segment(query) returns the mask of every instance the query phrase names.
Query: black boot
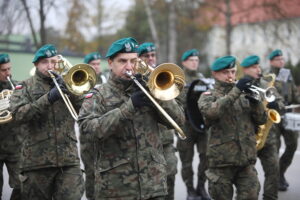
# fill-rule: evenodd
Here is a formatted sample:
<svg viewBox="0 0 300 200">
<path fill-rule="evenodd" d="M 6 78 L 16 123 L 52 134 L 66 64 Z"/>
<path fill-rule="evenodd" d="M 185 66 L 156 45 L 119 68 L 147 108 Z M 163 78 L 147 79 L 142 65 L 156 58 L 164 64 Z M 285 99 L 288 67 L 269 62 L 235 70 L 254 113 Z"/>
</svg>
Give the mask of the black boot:
<svg viewBox="0 0 300 200">
<path fill-rule="evenodd" d="M 289 186 L 289 185 L 285 178 L 283 174 L 280 174 L 278 188 L 279 191 L 287 191 L 287 189 Z"/>
<path fill-rule="evenodd" d="M 201 199 L 200 195 L 199 197 L 195 190 L 194 188 L 188 188 L 187 193 L 188 193 L 187 200 L 201 200 Z"/>
<path fill-rule="evenodd" d="M 207 192 L 206 191 L 204 184 L 205 183 L 198 183 L 196 191 L 199 196 L 200 196 L 202 200 L 209 200 L 211 199 Z"/>
</svg>

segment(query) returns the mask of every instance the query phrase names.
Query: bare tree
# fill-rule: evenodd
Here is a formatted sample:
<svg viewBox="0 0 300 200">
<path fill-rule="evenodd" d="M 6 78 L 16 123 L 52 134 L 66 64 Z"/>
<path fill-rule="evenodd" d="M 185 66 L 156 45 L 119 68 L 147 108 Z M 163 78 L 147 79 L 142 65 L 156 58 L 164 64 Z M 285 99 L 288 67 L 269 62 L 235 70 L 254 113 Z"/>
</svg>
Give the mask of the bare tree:
<svg viewBox="0 0 300 200">
<path fill-rule="evenodd" d="M 168 44 L 169 46 L 168 57 L 168 61 L 171 62 L 176 62 L 177 52 L 177 32 L 176 23 L 177 19 L 176 6 L 176 0 L 171 0 L 169 3 L 169 9 L 170 7 L 169 14 L 169 40 Z"/>
</svg>

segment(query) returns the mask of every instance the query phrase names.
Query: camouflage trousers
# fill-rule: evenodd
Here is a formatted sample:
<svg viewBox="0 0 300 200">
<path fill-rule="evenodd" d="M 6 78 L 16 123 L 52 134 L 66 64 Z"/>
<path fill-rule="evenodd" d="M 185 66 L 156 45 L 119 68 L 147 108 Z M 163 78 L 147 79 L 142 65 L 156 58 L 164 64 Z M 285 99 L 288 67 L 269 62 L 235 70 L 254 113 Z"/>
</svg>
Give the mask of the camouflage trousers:
<svg viewBox="0 0 300 200">
<path fill-rule="evenodd" d="M 8 171 L 9 177 L 9 184 L 12 189 L 13 187 L 13 189 L 10 200 L 17 200 L 21 199 L 20 188 L 20 182 L 18 177 L 19 175 L 19 162 L 18 164 L 19 158 L 16 156 L 0 155 L 0 197 L 2 196 L 3 180 L 3 171 L 4 163 L 6 166 Z"/>
<path fill-rule="evenodd" d="M 95 200 L 94 196 L 95 176 L 95 172 L 94 168 L 95 164 L 95 156 L 96 152 L 94 150 L 95 145 L 94 142 L 88 142 L 84 143 L 81 143 L 80 149 L 81 151 L 81 156 L 85 169 L 85 186 L 86 196 L 88 200 Z"/>
<path fill-rule="evenodd" d="M 249 165 L 244 167 L 233 167 L 235 166 L 230 167 L 210 168 L 206 171 L 207 178 L 209 183 L 209 188 L 208 186 L 210 196 L 215 200 L 226 200 L 233 199 L 233 185 L 235 185 L 237 194 L 236 199 L 241 200 L 257 200 L 260 188 L 260 186 L 257 175 L 257 172 L 254 165 Z"/>
<path fill-rule="evenodd" d="M 71 167 L 53 168 L 47 168 L 29 171 L 23 172 L 21 176 L 20 174 L 21 186 L 22 200 L 80 200 L 84 192 L 83 179 L 82 172 L 79 166 L 69 166 Z"/>
<path fill-rule="evenodd" d="M 174 194 L 175 180 L 175 176 L 177 172 L 177 166 L 178 160 L 175 154 L 175 146 L 174 148 L 173 144 L 165 144 L 167 145 L 163 145 L 164 155 L 167 165 L 167 179 L 168 195 L 164 198 L 167 200 L 174 200 Z"/>
<path fill-rule="evenodd" d="M 277 148 L 277 144 L 273 142 L 274 143 L 266 143 L 264 147 L 259 151 L 257 155 L 261 162 L 265 175 L 265 179 L 263 189 L 264 187 L 263 198 L 265 200 L 274 200 L 278 199 L 278 189 L 279 169 L 279 161 Z"/>
<path fill-rule="evenodd" d="M 206 180 L 205 171 L 207 168 L 206 148 L 207 144 L 207 138 L 206 134 L 199 133 L 194 131 L 191 126 L 187 123 L 184 127 L 184 131 L 187 136 L 187 140 L 178 140 L 177 146 L 182 164 L 182 168 L 181 172 L 183 180 L 188 188 L 193 188 L 193 172 L 192 165 L 194 154 L 194 146 L 196 145 L 197 149 L 199 153 L 200 162 L 198 168 L 198 183 L 204 184 Z"/>
<path fill-rule="evenodd" d="M 298 132 L 289 130 L 285 130 L 283 127 L 279 126 L 277 127 L 279 128 L 278 135 L 278 150 L 280 147 L 280 136 L 282 135 L 284 139 L 285 145 L 286 147 L 284 152 L 280 158 L 279 163 L 279 171 L 283 176 L 289 166 L 291 165 L 296 149 L 297 151 L 298 139 L 299 135 Z"/>
</svg>

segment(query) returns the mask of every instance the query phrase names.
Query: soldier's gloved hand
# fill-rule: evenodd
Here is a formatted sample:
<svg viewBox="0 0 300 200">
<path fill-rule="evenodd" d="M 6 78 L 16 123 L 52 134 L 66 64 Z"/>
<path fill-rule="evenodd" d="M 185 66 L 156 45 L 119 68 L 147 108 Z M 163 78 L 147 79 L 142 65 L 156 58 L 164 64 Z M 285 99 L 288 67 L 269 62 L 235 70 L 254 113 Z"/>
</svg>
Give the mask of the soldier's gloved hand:
<svg viewBox="0 0 300 200">
<path fill-rule="evenodd" d="M 248 99 L 250 103 L 255 104 L 259 103 L 259 100 L 250 95 L 247 95 L 244 97 Z"/>
<path fill-rule="evenodd" d="M 278 110 L 279 107 L 277 102 L 275 101 L 271 101 L 273 102 L 269 102 L 267 105 L 267 108 L 272 109 Z"/>
<path fill-rule="evenodd" d="M 58 90 L 57 87 L 54 87 L 49 91 L 48 96 L 48 101 L 52 104 L 56 101 L 60 99 L 61 97 L 61 95 Z"/>
<path fill-rule="evenodd" d="M 241 79 L 237 82 L 236 87 L 238 88 L 243 92 L 250 93 L 251 91 L 249 88 L 251 87 L 251 83 L 253 79 L 249 77 L 245 77 Z"/>
<path fill-rule="evenodd" d="M 149 107 L 153 106 L 152 102 L 150 100 L 145 94 L 145 93 L 141 91 L 137 91 L 132 94 L 131 99 L 132 103 L 135 108 L 139 108 L 145 106 L 149 106 Z"/>
</svg>

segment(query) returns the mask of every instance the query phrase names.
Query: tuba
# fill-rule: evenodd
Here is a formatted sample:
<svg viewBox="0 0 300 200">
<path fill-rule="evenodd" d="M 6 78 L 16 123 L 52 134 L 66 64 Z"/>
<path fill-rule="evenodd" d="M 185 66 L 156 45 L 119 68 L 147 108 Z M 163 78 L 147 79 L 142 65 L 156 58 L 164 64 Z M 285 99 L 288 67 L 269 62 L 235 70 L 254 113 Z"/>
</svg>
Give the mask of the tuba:
<svg viewBox="0 0 300 200">
<path fill-rule="evenodd" d="M 280 123 L 281 120 L 280 115 L 276 110 L 267 108 L 268 99 L 265 98 L 263 102 L 264 107 L 268 118 L 266 123 L 258 127 L 258 131 L 256 134 L 256 146 L 257 150 L 258 150 L 262 149 L 265 143 L 268 136 L 270 130 L 274 122 L 275 123 Z M 266 74 L 268 75 L 264 75 L 263 77 L 270 80 L 268 84 L 268 88 L 269 88 L 273 87 L 275 80 L 275 74 Z"/>
<path fill-rule="evenodd" d="M 15 88 L 9 76 L 8 75 L 7 79 L 9 82 L 11 86 L 12 90 L 8 90 L 8 89 L 3 90 L 0 94 L 0 124 L 8 123 L 8 122 L 12 120 L 12 115 L 10 111 L 8 109 L 10 105 L 10 101 L 9 101 L 14 89 L 16 89 Z"/>
<path fill-rule="evenodd" d="M 60 55 L 58 55 L 59 59 L 58 63 L 58 67 L 57 65 L 54 71 L 61 75 L 69 92 L 70 92 L 75 95 L 82 95 L 86 93 L 92 88 L 95 86 L 96 82 L 96 73 L 94 69 L 90 65 L 86 64 L 79 64 L 72 66 L 67 59 Z M 58 89 L 62 97 L 62 98 L 66 105 L 73 118 L 77 121 L 78 119 L 78 115 L 73 106 L 67 95 L 63 93 L 60 87 L 55 78 L 55 74 L 50 70 L 48 72 L 53 81 L 55 85 Z"/>
<path fill-rule="evenodd" d="M 152 95 L 156 98 L 165 101 L 173 99 L 177 97 L 180 93 L 184 86 L 185 82 L 184 74 L 181 68 L 175 64 L 170 63 L 166 63 L 162 64 L 155 68 L 148 65 L 143 61 L 141 59 L 137 59 L 134 68 L 135 73 L 139 73 L 143 76 L 148 77 L 147 85 Z M 157 102 L 147 91 L 138 80 L 137 80 L 132 71 L 127 71 L 126 75 L 132 79 L 135 83 L 145 94 L 152 102 L 156 107 L 164 116 L 171 124 L 178 133 L 179 139 L 186 139 L 186 136 L 183 131 L 173 119 L 169 115 Z"/>
</svg>

